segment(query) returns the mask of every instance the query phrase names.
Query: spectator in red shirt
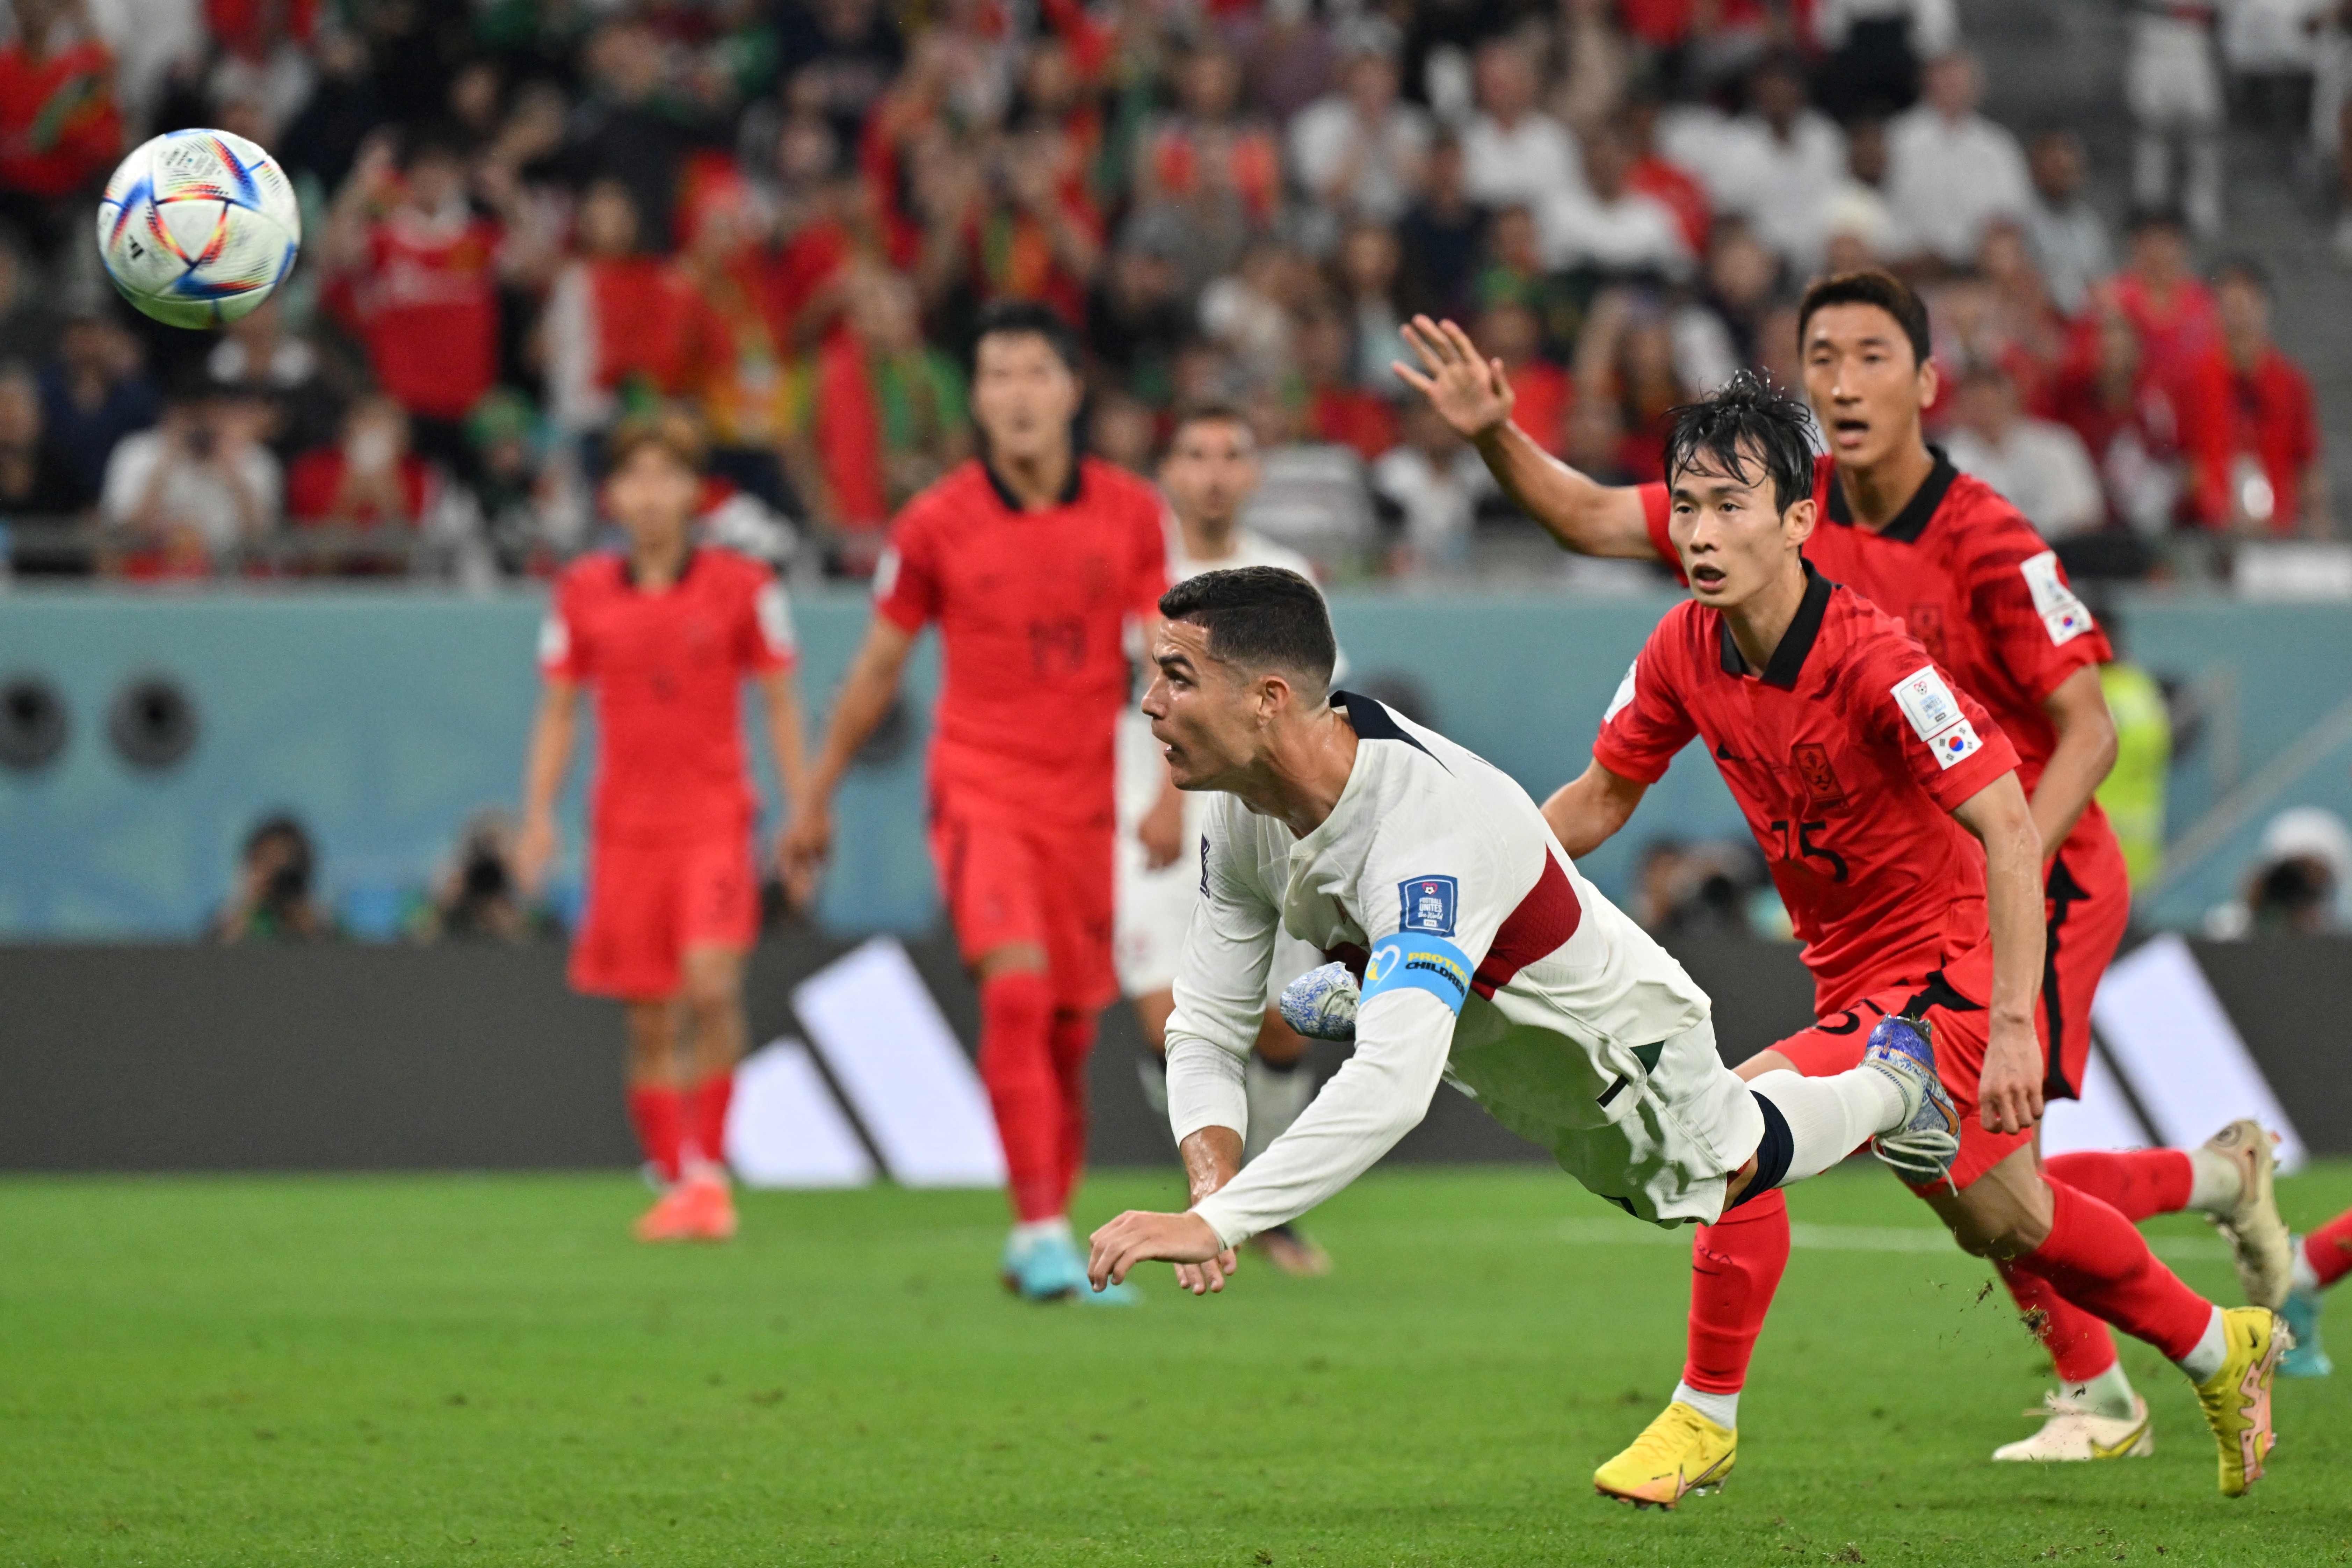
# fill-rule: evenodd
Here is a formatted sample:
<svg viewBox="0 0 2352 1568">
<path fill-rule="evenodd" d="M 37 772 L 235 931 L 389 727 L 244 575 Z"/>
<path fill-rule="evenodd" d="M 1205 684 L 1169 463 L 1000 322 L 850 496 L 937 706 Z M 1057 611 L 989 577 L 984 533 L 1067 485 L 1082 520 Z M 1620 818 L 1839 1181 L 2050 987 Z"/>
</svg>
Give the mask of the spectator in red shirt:
<svg viewBox="0 0 2352 1568">
<path fill-rule="evenodd" d="M 15 0 L 16 38 L 0 48 L 0 209 L 25 227 L 43 252 L 51 254 L 85 214 L 62 201 L 102 179 L 121 149 L 122 127 L 114 92 L 115 59 L 90 26 L 80 0 Z"/>
<path fill-rule="evenodd" d="M 287 515 L 299 528 L 383 534 L 383 544 L 332 544 L 308 558 L 308 564 L 347 574 L 368 575 L 405 570 L 414 536 L 438 494 L 438 481 L 427 464 L 412 450 L 408 415 L 395 400 L 379 394 L 357 401 L 346 415 L 340 441 L 305 453 L 293 463 L 287 482 Z"/>
<path fill-rule="evenodd" d="M 2053 413 L 2079 434 L 2099 469 L 2111 521 L 2126 525 L 2138 536 L 2156 538 L 2169 529 L 2180 499 L 2179 420 L 2172 387 L 2149 371 L 2136 328 L 2111 299 L 2093 309 L 2053 385 Z"/>
<path fill-rule="evenodd" d="M 2193 467 L 2191 503 L 2195 521 L 2204 528 L 2250 533 L 2325 535 L 2331 523 L 2312 388 L 2305 373 L 2277 348 L 2270 333 L 2268 282 L 2256 262 L 2237 259 L 2220 268 L 2213 286 L 2220 338 L 2191 371 L 2183 395 L 2183 436 Z"/>
<path fill-rule="evenodd" d="M 1569 416 L 1576 400 L 1576 389 L 1566 370 L 1539 357 L 1541 329 L 1535 312 L 1526 304 L 1505 298 L 1489 306 L 1479 318 L 1475 339 L 1487 354 L 1502 362 L 1517 395 L 1515 417 L 1523 430 L 1544 450 L 1557 456 L 1563 450 Z"/>
<path fill-rule="evenodd" d="M 2191 269 L 2188 235 L 2178 215 L 2160 209 L 2142 212 L 2133 220 L 2126 265 L 2107 290 L 2138 333 L 2150 371 L 2160 377 L 2178 378 L 2202 359 L 2214 341 L 2216 330 L 2213 297 Z"/>
<path fill-rule="evenodd" d="M 1348 445 L 1371 464 L 1396 444 L 1398 425 L 1394 409 L 1387 401 L 1359 384 L 1352 378 L 1354 346 L 1347 322 L 1328 305 L 1320 305 L 1303 314 L 1294 338 L 1298 367 L 1307 385 L 1307 420 L 1317 440 Z"/>
<path fill-rule="evenodd" d="M 620 395 L 633 381 L 663 393 L 676 391 L 681 372 L 689 296 L 660 258 L 639 249 L 640 222 L 631 193 L 617 181 L 601 180 L 591 185 L 581 202 L 576 226 L 579 256 L 558 275 L 541 320 L 551 413 L 557 427 L 573 435 L 604 426 L 618 413 Z"/>
<path fill-rule="evenodd" d="M 1181 109 L 1153 125 L 1140 145 L 1137 183 L 1139 198 L 1189 197 L 1206 185 L 1228 185 L 1239 197 L 1253 225 L 1262 226 L 1271 220 L 1282 192 L 1279 146 L 1269 128 L 1240 112 L 1241 67 L 1228 49 L 1213 41 L 1196 48 L 1179 68 L 1176 85 Z"/>
<path fill-rule="evenodd" d="M 324 250 L 340 303 L 366 346 L 376 382 L 410 413 L 418 446 L 457 469 L 467 457 L 461 420 L 495 382 L 499 361 L 500 225 L 475 210 L 468 198 L 463 149 L 445 134 L 429 130 L 412 138 L 396 174 L 389 143 L 379 140 L 363 152 L 331 216 Z"/>
<path fill-rule="evenodd" d="M 1643 93 L 1628 101 L 1617 123 L 1633 157 L 1624 180 L 1629 190 L 1656 198 L 1675 214 L 1679 228 L 1694 256 L 1706 254 L 1712 225 L 1712 209 L 1704 189 L 1693 175 L 1656 149 L 1654 135 L 1660 103 L 1654 94 Z"/>
</svg>

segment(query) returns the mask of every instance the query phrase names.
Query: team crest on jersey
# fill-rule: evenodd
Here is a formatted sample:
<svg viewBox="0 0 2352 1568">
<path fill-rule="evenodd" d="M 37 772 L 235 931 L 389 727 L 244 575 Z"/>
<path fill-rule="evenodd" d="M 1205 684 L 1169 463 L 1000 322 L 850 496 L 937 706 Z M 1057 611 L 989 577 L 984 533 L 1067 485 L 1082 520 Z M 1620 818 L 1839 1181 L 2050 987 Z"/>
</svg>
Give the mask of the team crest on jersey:
<svg viewBox="0 0 2352 1568">
<path fill-rule="evenodd" d="M 1449 876 L 1422 876 L 1400 883 L 1401 906 L 1400 929 L 1451 937 L 1455 930 L 1458 885 L 1455 878 Z"/>
<path fill-rule="evenodd" d="M 1792 749 L 1791 761 L 1809 795 L 1817 805 L 1839 804 L 1844 798 L 1844 792 L 1834 773 L 1826 747 L 1820 743 L 1797 743 Z"/>
<path fill-rule="evenodd" d="M 1942 607 L 1932 602 L 1914 604 L 1906 612 L 1903 620 L 1913 635 L 1938 662 L 1949 662 L 1946 648 L 1946 632 Z"/>
<path fill-rule="evenodd" d="M 2020 567 L 2033 603 L 2054 645 L 2062 645 L 2094 629 L 2095 622 L 2086 606 L 2063 580 L 2055 551 L 2046 550 L 2021 562 Z"/>
</svg>

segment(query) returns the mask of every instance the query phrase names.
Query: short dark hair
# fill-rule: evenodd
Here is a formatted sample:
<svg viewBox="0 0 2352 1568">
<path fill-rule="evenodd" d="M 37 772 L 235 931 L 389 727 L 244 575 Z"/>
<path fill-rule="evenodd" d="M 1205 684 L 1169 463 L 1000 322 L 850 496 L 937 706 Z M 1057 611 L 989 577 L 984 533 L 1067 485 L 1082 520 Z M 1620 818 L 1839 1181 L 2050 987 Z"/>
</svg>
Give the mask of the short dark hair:
<svg viewBox="0 0 2352 1568">
<path fill-rule="evenodd" d="M 2250 255 L 2239 254 L 2224 257 L 2213 269 L 2212 283 L 2217 287 L 2233 278 L 2247 285 L 2266 298 L 2272 293 L 2268 268 L 2260 260 Z"/>
<path fill-rule="evenodd" d="M 1178 412 L 1170 433 L 1170 444 L 1190 426 L 1200 423 L 1230 423 L 1254 434 L 1255 428 L 1241 409 L 1233 404 L 1222 402 L 1207 402 L 1184 407 Z"/>
<path fill-rule="evenodd" d="M 971 369 L 976 371 L 980 343 L 992 335 L 1035 335 L 1044 339 L 1073 375 L 1081 371 L 1081 352 L 1076 335 L 1067 320 L 1051 307 L 1038 300 L 1014 298 L 996 301 L 984 308 L 976 318 L 971 340 Z"/>
<path fill-rule="evenodd" d="M 1915 363 L 1925 366 L 1932 355 L 1928 309 L 1917 293 L 1901 279 L 1884 270 L 1870 269 L 1835 275 L 1817 281 L 1807 289 L 1800 305 L 1798 331 L 1801 352 L 1811 318 L 1822 309 L 1839 305 L 1860 304 L 1879 308 L 1897 321 L 1915 351 Z"/>
<path fill-rule="evenodd" d="M 1253 566 L 1206 571 L 1178 583 L 1160 597 L 1158 608 L 1163 617 L 1204 627 L 1212 656 L 1253 670 L 1274 668 L 1311 678 L 1318 697 L 1328 688 L 1336 663 L 1336 643 L 1325 601 L 1317 588 L 1299 573 L 1277 567 Z"/>
<path fill-rule="evenodd" d="M 1773 485 L 1775 508 L 1782 513 L 1812 493 L 1813 457 L 1810 417 L 1804 407 L 1751 371 L 1742 370 L 1707 398 L 1673 409 L 1664 454 L 1667 482 L 1703 462 L 1744 485 L 1750 482 L 1749 463 L 1758 462 Z"/>
</svg>

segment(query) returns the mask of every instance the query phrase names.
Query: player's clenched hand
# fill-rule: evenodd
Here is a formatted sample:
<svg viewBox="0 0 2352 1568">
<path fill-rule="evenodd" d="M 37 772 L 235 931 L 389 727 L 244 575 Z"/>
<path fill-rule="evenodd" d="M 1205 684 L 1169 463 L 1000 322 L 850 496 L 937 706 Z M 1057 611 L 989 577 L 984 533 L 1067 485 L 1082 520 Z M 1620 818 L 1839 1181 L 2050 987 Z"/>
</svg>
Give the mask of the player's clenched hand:
<svg viewBox="0 0 2352 1568">
<path fill-rule="evenodd" d="M 788 888 L 796 883 L 813 890 L 818 874 L 830 854 L 833 829 L 829 806 L 814 801 L 803 804 L 794 813 L 780 841 L 779 852 Z"/>
<path fill-rule="evenodd" d="M 1510 417 L 1516 400 L 1500 361 L 1483 357 L 1465 332 L 1451 321 L 1437 322 L 1419 314 L 1402 327 L 1402 335 L 1414 350 L 1422 370 L 1393 361 L 1391 368 L 1399 378 L 1425 395 L 1443 419 L 1461 436 L 1473 440 L 1502 425 Z"/>
<path fill-rule="evenodd" d="M 1983 1125 L 1988 1131 L 2005 1134 L 2027 1131 L 2039 1121 L 2043 1112 L 2042 1080 L 2043 1065 L 2038 1038 L 2030 1021 L 1995 1019 L 1991 1025 L 1979 1084 L 1979 1102 Z"/>
<path fill-rule="evenodd" d="M 1135 1264 L 1157 1260 L 1177 1263 L 1179 1283 L 1196 1295 L 1222 1290 L 1224 1278 L 1234 1270 L 1235 1260 L 1205 1220 L 1195 1215 L 1127 1211 L 1096 1230 L 1090 1239 L 1089 1280 L 1097 1290 L 1123 1281 Z"/>
</svg>

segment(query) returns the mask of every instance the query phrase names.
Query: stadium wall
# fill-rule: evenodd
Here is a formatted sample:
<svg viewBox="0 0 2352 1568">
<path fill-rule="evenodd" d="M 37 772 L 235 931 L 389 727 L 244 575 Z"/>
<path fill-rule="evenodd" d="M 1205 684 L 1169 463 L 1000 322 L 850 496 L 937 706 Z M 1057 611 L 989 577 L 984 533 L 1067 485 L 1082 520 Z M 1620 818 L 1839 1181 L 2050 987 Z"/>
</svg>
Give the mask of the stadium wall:
<svg viewBox="0 0 2352 1568">
<path fill-rule="evenodd" d="M 0 946 L 0 1170 L 56 1171 L 451 1169 L 625 1167 L 637 1157 L 621 1111 L 622 1030 L 616 1011 L 565 989 L 561 950 L 551 944 L 519 947 Z M 2352 1061 L 2341 1049 L 2352 938 L 2274 938 L 2240 944 L 2195 944 L 2197 961 L 2314 1153 L 2352 1154 Z M 1713 998 L 1726 1058 L 1743 1059 L 1810 1020 L 1810 985 L 1790 946 L 1729 939 L 1679 946 L 1677 954 Z M 1128 1009 L 1112 1008 L 1094 1062 L 1094 1159 L 1104 1166 L 1172 1163 L 1164 1125 L 1144 1106 L 1133 1065 L 1139 1044 Z M 787 1000 L 793 985 L 839 956 L 850 943 L 802 932 L 762 944 L 749 985 L 755 1041 L 802 1033 Z M 1434 1161 L 1544 1158 L 1448 1090 L 1394 1157 Z M 970 1051 L 977 1005 L 950 942 L 930 937 L 908 945 L 917 970 Z M 1318 1072 L 1335 1069 L 1340 1049 L 1319 1046 Z"/>
<path fill-rule="evenodd" d="M 388 936 L 473 810 L 514 800 L 536 687 L 532 659 L 541 598 L 358 589 L 177 593 L 20 589 L 0 594 L 0 686 L 27 679 L 55 694 L 67 730 L 54 761 L 28 771 L 0 766 L 0 939 L 175 939 L 193 935 L 226 890 L 238 840 L 258 814 L 282 806 L 303 816 L 319 840 L 327 892 L 353 936 Z M 1600 716 L 1634 652 L 1674 595 L 1339 592 L 1332 603 L 1355 685 L 1385 695 L 1406 690 L 1423 716 L 1540 793 L 1582 768 Z M 2239 779 L 2256 775 L 2352 694 L 2352 605 L 2250 605 L 2215 597 L 2145 597 L 2126 604 L 2132 646 L 2156 672 L 2197 683 L 2210 712 L 2202 743 L 2173 771 L 2173 832 L 2181 832 Z M 829 932 L 926 932 L 936 912 L 921 833 L 921 748 L 939 667 L 928 639 L 909 672 L 907 724 L 844 787 L 837 863 L 819 914 Z M 1654 791 L 1629 832 L 1586 866 L 1605 890 L 1622 894 L 1637 846 L 1658 835 L 1739 834 L 1739 818 L 1704 759 L 1686 756 Z M 2233 890 L 2231 883 L 2271 809 L 2307 801 L 2352 814 L 2352 768 L 2320 757 L 2167 890 L 2155 919 L 2181 925 Z M 819 715 L 827 708 L 866 621 L 864 595 L 840 589 L 800 597 L 804 693 Z M 194 727 L 184 757 L 162 768 L 134 764 L 142 724 L 138 688 L 156 678 L 186 695 Z M 567 804 L 575 897 L 582 768 Z"/>
</svg>

